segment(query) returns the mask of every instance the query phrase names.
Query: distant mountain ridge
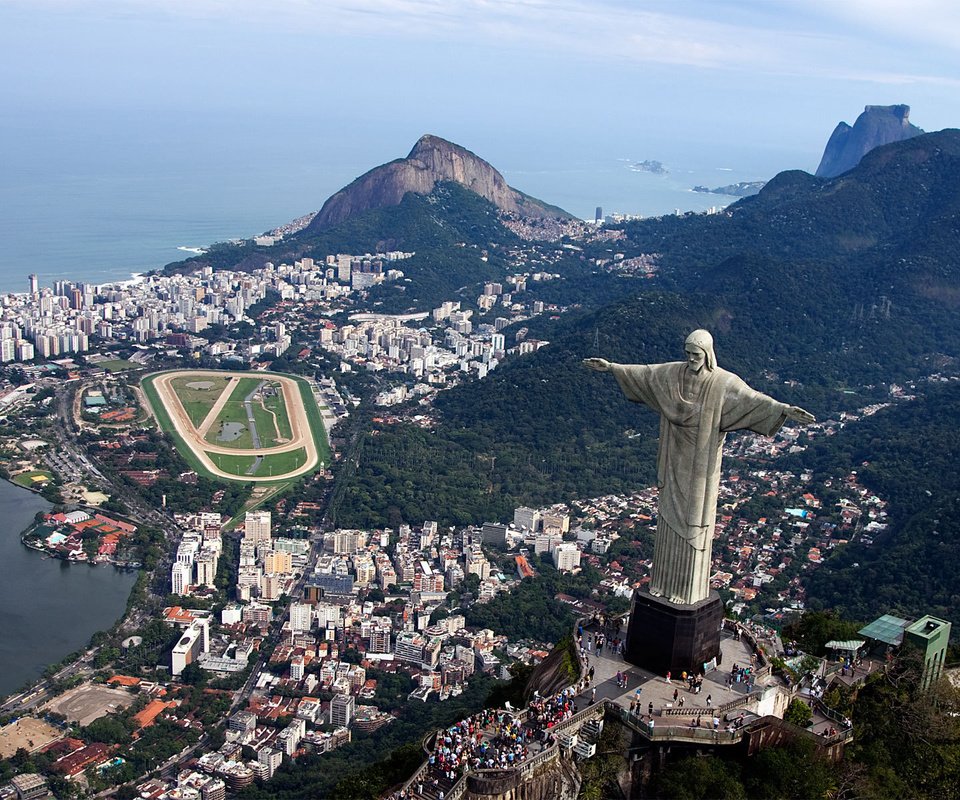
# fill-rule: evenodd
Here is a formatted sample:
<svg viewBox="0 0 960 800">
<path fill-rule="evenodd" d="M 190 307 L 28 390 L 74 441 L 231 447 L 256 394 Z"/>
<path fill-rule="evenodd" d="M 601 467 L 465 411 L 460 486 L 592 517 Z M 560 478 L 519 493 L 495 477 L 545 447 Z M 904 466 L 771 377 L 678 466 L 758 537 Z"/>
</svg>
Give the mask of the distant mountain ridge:
<svg viewBox="0 0 960 800">
<path fill-rule="evenodd" d="M 842 120 L 837 126 L 828 141 L 816 173 L 816 177 L 835 177 L 855 167 L 866 154 L 878 146 L 908 139 L 923 134 L 923 130 L 909 122 L 910 107 L 906 105 L 878 106 L 867 105 L 852 127 Z"/>
<path fill-rule="evenodd" d="M 541 218 L 548 217 L 573 218 L 568 212 L 530 197 L 510 187 L 502 175 L 487 162 L 467 149 L 439 137 L 427 134 L 419 139 L 407 157 L 383 164 L 362 175 L 327 199 L 320 211 L 308 227 L 308 233 L 324 230 L 366 211 L 398 205 L 408 192 L 429 195 L 438 183 L 450 181 L 460 184 L 494 204 L 499 210 L 527 217 Z"/>
</svg>

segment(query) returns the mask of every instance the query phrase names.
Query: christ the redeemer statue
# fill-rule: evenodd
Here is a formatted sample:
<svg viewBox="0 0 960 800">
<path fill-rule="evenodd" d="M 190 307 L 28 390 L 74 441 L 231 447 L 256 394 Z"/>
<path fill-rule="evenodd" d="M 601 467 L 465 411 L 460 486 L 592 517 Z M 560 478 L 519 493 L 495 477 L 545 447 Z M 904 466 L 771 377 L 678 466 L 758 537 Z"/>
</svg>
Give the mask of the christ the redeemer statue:
<svg viewBox="0 0 960 800">
<path fill-rule="evenodd" d="M 592 370 L 612 372 L 629 400 L 647 405 L 661 416 L 658 458 L 659 508 L 649 593 L 679 605 L 697 604 L 710 595 L 711 548 L 715 527 L 722 449 L 727 431 L 745 429 L 772 436 L 788 418 L 807 425 L 815 418 L 802 408 L 790 406 L 754 390 L 735 374 L 717 367 L 711 334 L 703 329 L 691 333 L 685 342 L 686 361 L 647 365 L 620 365 L 601 358 L 584 359 L 584 364 Z"/>
</svg>

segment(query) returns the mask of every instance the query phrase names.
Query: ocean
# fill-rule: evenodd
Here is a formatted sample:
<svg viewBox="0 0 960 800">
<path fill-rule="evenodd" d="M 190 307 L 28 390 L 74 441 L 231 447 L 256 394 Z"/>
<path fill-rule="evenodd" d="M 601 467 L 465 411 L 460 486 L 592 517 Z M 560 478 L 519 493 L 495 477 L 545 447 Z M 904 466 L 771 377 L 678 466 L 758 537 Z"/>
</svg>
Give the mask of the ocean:
<svg viewBox="0 0 960 800">
<path fill-rule="evenodd" d="M 120 280 L 190 256 L 180 248 L 257 235 L 320 208 L 325 198 L 373 166 L 406 153 L 412 142 L 386 145 L 381 138 L 283 127 L 242 130 L 232 123 L 215 132 L 191 132 L 188 118 L 134 121 L 111 118 L 109 126 L 89 120 L 68 120 L 69 125 L 41 125 L 8 119 L 0 123 L 0 148 L 7 156 L 0 193 L 0 292 L 26 292 L 28 274 L 37 273 L 42 287 L 59 278 L 98 284 Z M 745 151 L 734 154 L 717 147 L 687 148 L 644 145 L 614 155 L 562 148 L 521 150 L 494 143 L 494 152 L 477 152 L 498 167 L 512 186 L 589 220 L 597 209 L 648 216 L 722 206 L 732 201 L 729 197 L 691 192 L 693 185 L 719 186 L 743 180 L 760 180 L 809 159 L 809 154 Z M 632 165 L 647 158 L 663 161 L 669 173 L 660 175 L 635 170 Z"/>
</svg>

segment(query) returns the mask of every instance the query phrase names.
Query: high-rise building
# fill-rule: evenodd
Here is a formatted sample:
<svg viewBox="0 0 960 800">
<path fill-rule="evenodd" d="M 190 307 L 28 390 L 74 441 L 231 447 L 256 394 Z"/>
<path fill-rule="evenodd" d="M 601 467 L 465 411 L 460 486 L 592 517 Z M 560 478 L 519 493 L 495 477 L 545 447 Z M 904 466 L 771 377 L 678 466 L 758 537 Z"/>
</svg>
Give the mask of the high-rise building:
<svg viewBox="0 0 960 800">
<path fill-rule="evenodd" d="M 265 573 L 288 574 L 292 573 L 292 556 L 290 552 L 276 551 L 271 551 L 266 556 L 264 560 L 264 569 Z"/>
<path fill-rule="evenodd" d="M 488 522 L 483 524 L 481 532 L 482 540 L 483 544 L 490 544 L 501 548 L 505 546 L 506 538 L 507 526 L 502 524 Z"/>
<path fill-rule="evenodd" d="M 212 588 L 215 586 L 215 582 L 218 565 L 218 557 L 216 552 L 211 549 L 204 548 L 200 553 L 195 562 L 196 572 L 196 585 Z"/>
<path fill-rule="evenodd" d="M 527 507 L 517 507 L 514 512 L 514 525 L 518 528 L 533 532 L 537 531 L 540 525 L 540 511 Z"/>
<path fill-rule="evenodd" d="M 174 647 L 171 656 L 171 675 L 178 676 L 188 664 L 196 662 L 201 654 L 209 651 L 209 620 L 205 618 L 196 620 L 186 629 L 178 642 Z"/>
<path fill-rule="evenodd" d="M 269 542 L 271 537 L 271 512 L 267 511 L 252 511 L 246 513 L 244 524 L 244 541 L 256 544 L 262 542 Z"/>
<path fill-rule="evenodd" d="M 561 535 L 569 530 L 569 515 L 563 512 L 549 511 L 544 513 L 541 522 L 544 533 L 556 533 Z"/>
<path fill-rule="evenodd" d="M 349 695 L 337 694 L 332 699 L 330 705 L 330 724 L 339 727 L 349 727 L 354 715 L 355 701 L 353 697 Z"/>
<path fill-rule="evenodd" d="M 191 584 L 193 570 L 191 564 L 178 561 L 173 564 L 171 571 L 171 593 L 178 595 L 187 595 Z"/>
<path fill-rule="evenodd" d="M 303 656 L 295 656 L 291 659 L 290 674 L 291 680 L 299 681 L 303 679 L 304 673 L 304 660 Z"/>
<path fill-rule="evenodd" d="M 558 571 L 571 571 L 579 566 L 580 562 L 580 551 L 573 542 L 557 544 L 552 551 L 553 562 Z"/>
<path fill-rule="evenodd" d="M 272 601 L 279 599 L 283 591 L 285 581 L 283 576 L 268 573 L 263 575 L 260 582 L 260 597 L 265 600 Z"/>
<path fill-rule="evenodd" d="M 297 633 L 311 631 L 313 624 L 315 607 L 309 603 L 295 602 L 290 605 L 290 624 L 291 630 Z"/>
<path fill-rule="evenodd" d="M 272 778 L 277 768 L 282 764 L 283 752 L 274 748 L 265 747 L 260 750 L 258 754 L 258 762 L 266 767 L 267 779 Z"/>
<path fill-rule="evenodd" d="M 391 630 L 388 624 L 370 628 L 369 635 L 369 641 L 368 652 L 373 653 L 387 653 L 391 652 Z"/>
<path fill-rule="evenodd" d="M 37 274 L 30 274 L 28 280 L 29 278 L 29 288 L 30 294 L 36 296 L 39 292 L 39 282 Z"/>
<path fill-rule="evenodd" d="M 562 543 L 562 536 L 558 533 L 539 533 L 535 539 L 534 552 L 537 554 L 547 553 L 551 552 L 558 544 Z"/>
<path fill-rule="evenodd" d="M 367 541 L 367 536 L 365 532 L 359 530 L 349 529 L 342 529 L 335 531 L 333 538 L 333 549 L 335 554 L 351 554 L 364 547 Z"/>
</svg>

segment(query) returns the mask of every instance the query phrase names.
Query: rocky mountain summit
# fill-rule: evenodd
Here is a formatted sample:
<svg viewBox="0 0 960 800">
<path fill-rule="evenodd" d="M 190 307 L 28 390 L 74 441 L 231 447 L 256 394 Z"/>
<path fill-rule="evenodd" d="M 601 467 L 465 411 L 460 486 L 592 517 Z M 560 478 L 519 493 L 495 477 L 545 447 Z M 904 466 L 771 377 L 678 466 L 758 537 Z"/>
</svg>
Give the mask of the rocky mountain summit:
<svg viewBox="0 0 960 800">
<path fill-rule="evenodd" d="M 835 177 L 855 167 L 868 152 L 879 146 L 908 139 L 925 132 L 909 122 L 910 107 L 906 105 L 880 106 L 868 105 L 852 126 L 842 121 L 837 125 L 828 141 L 819 166 L 816 172 L 817 177 Z"/>
<path fill-rule="evenodd" d="M 539 218 L 548 217 L 571 218 L 567 212 L 530 197 L 508 186 L 503 176 L 487 162 L 467 149 L 436 136 L 427 134 L 421 137 L 406 158 L 395 160 L 372 169 L 330 197 L 310 225 L 312 231 L 324 230 L 364 211 L 398 205 L 408 192 L 424 195 L 430 194 L 438 183 L 450 181 L 460 184 L 491 202 L 501 210 L 522 216 Z"/>
</svg>

